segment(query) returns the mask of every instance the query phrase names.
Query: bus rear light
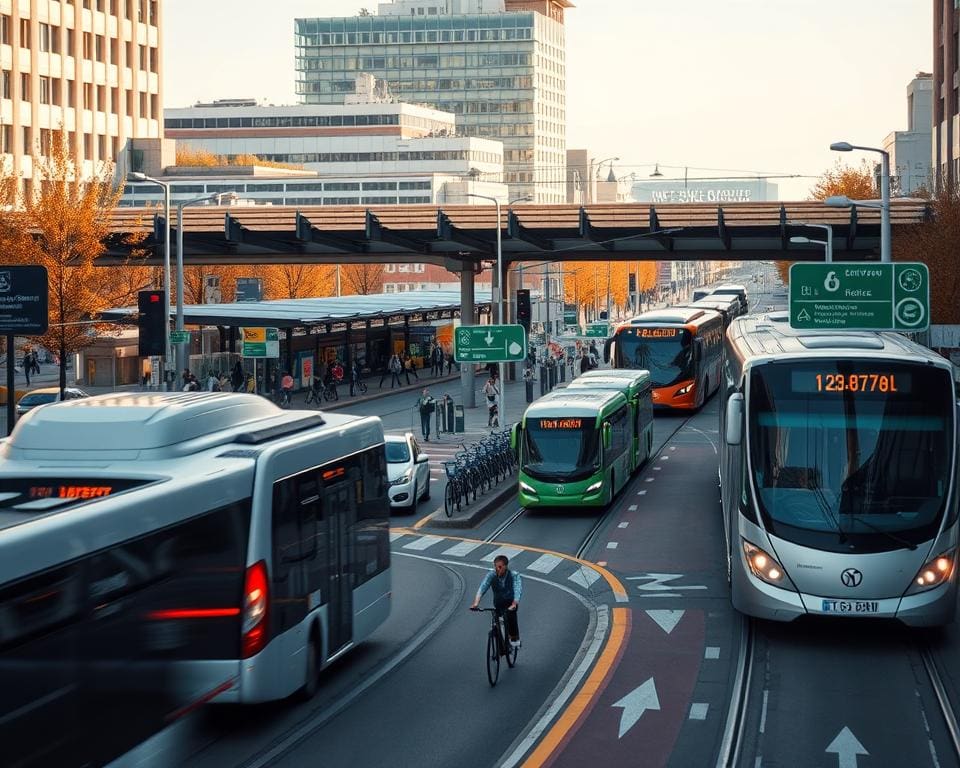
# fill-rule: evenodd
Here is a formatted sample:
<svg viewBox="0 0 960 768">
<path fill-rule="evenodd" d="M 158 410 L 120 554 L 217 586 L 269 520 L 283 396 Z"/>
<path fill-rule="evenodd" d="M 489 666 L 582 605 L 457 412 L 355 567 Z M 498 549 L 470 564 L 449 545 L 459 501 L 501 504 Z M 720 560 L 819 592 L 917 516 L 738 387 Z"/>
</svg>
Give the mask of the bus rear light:
<svg viewBox="0 0 960 768">
<path fill-rule="evenodd" d="M 245 579 L 241 658 L 249 658 L 256 654 L 265 647 L 268 637 L 268 602 L 269 598 L 267 573 L 265 561 L 261 560 L 247 568 Z"/>
<path fill-rule="evenodd" d="M 752 573 L 757 577 L 770 584 L 781 586 L 784 580 L 784 572 L 780 563 L 772 556 L 744 539 L 742 543 L 746 564 Z"/>
<path fill-rule="evenodd" d="M 929 561 L 919 570 L 909 591 L 913 593 L 919 592 L 939 586 L 952 578 L 953 574 L 956 550 L 951 550 L 937 556 Z"/>
</svg>

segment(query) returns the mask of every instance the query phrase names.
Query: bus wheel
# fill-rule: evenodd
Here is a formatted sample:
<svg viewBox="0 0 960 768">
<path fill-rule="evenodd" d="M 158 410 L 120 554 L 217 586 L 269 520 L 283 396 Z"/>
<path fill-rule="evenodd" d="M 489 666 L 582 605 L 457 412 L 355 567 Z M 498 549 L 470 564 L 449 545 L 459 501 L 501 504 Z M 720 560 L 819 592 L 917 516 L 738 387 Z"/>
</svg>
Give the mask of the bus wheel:
<svg viewBox="0 0 960 768">
<path fill-rule="evenodd" d="M 303 687 L 299 690 L 299 695 L 302 700 L 308 700 L 314 697 L 319 688 L 319 678 L 321 663 L 321 644 L 315 623 L 311 629 L 307 650 L 305 681 Z"/>
</svg>

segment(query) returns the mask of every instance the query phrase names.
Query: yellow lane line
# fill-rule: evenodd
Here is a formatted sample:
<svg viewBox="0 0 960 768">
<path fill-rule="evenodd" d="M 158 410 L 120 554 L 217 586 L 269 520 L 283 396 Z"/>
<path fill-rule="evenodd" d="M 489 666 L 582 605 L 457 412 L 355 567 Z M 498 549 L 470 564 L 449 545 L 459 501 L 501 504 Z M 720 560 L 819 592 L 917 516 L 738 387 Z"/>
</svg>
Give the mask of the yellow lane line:
<svg viewBox="0 0 960 768">
<path fill-rule="evenodd" d="M 614 594 L 616 602 L 624 602 L 628 600 L 626 590 L 622 583 L 609 571 L 596 563 L 577 558 L 557 551 L 506 542 L 486 541 L 462 537 L 435 534 L 431 534 L 443 539 L 493 545 L 494 546 L 507 546 L 526 551 L 535 552 L 542 554 L 550 554 L 595 570 L 605 579 Z M 408 528 L 392 528 L 392 532 L 412 534 L 417 531 L 430 516 L 426 517 Z"/>
<path fill-rule="evenodd" d="M 590 707 L 602 692 L 606 685 L 607 679 L 621 653 L 629 633 L 630 614 L 629 609 L 615 606 L 612 610 L 612 625 L 610 634 L 603 651 L 586 682 L 525 762 L 522 768 L 539 768 L 548 764 L 567 737 L 574 732 Z"/>
</svg>

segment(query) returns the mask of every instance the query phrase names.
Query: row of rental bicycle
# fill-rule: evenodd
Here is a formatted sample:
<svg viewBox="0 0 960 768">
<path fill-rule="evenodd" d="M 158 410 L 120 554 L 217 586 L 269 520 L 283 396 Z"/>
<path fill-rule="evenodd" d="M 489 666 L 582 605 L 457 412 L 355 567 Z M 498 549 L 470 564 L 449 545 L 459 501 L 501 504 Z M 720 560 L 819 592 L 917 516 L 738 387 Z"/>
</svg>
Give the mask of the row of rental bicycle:
<svg viewBox="0 0 960 768">
<path fill-rule="evenodd" d="M 444 509 L 447 517 L 452 516 L 454 510 L 460 511 L 462 506 L 470 504 L 471 500 L 475 501 L 478 495 L 489 490 L 515 471 L 516 465 L 516 456 L 510 444 L 510 429 L 493 432 L 479 441 L 463 447 L 462 451 L 457 453 L 454 460 L 443 462 L 447 478 L 447 484 L 444 496 Z"/>
</svg>

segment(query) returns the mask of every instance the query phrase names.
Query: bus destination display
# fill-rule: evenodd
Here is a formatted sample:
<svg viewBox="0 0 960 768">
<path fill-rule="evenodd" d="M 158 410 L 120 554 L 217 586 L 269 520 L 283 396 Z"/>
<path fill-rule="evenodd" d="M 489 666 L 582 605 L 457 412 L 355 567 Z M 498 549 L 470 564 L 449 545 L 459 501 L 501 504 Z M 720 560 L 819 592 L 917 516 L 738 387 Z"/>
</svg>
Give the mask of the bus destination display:
<svg viewBox="0 0 960 768">
<path fill-rule="evenodd" d="M 794 393 L 833 394 L 857 393 L 862 394 L 910 394 L 912 381 L 910 373 L 878 370 L 868 372 L 846 373 L 808 370 L 791 373 L 791 388 Z"/>
<path fill-rule="evenodd" d="M 583 419 L 579 418 L 561 418 L 557 419 L 539 419 L 539 428 L 543 430 L 578 429 L 582 428 Z"/>
</svg>

